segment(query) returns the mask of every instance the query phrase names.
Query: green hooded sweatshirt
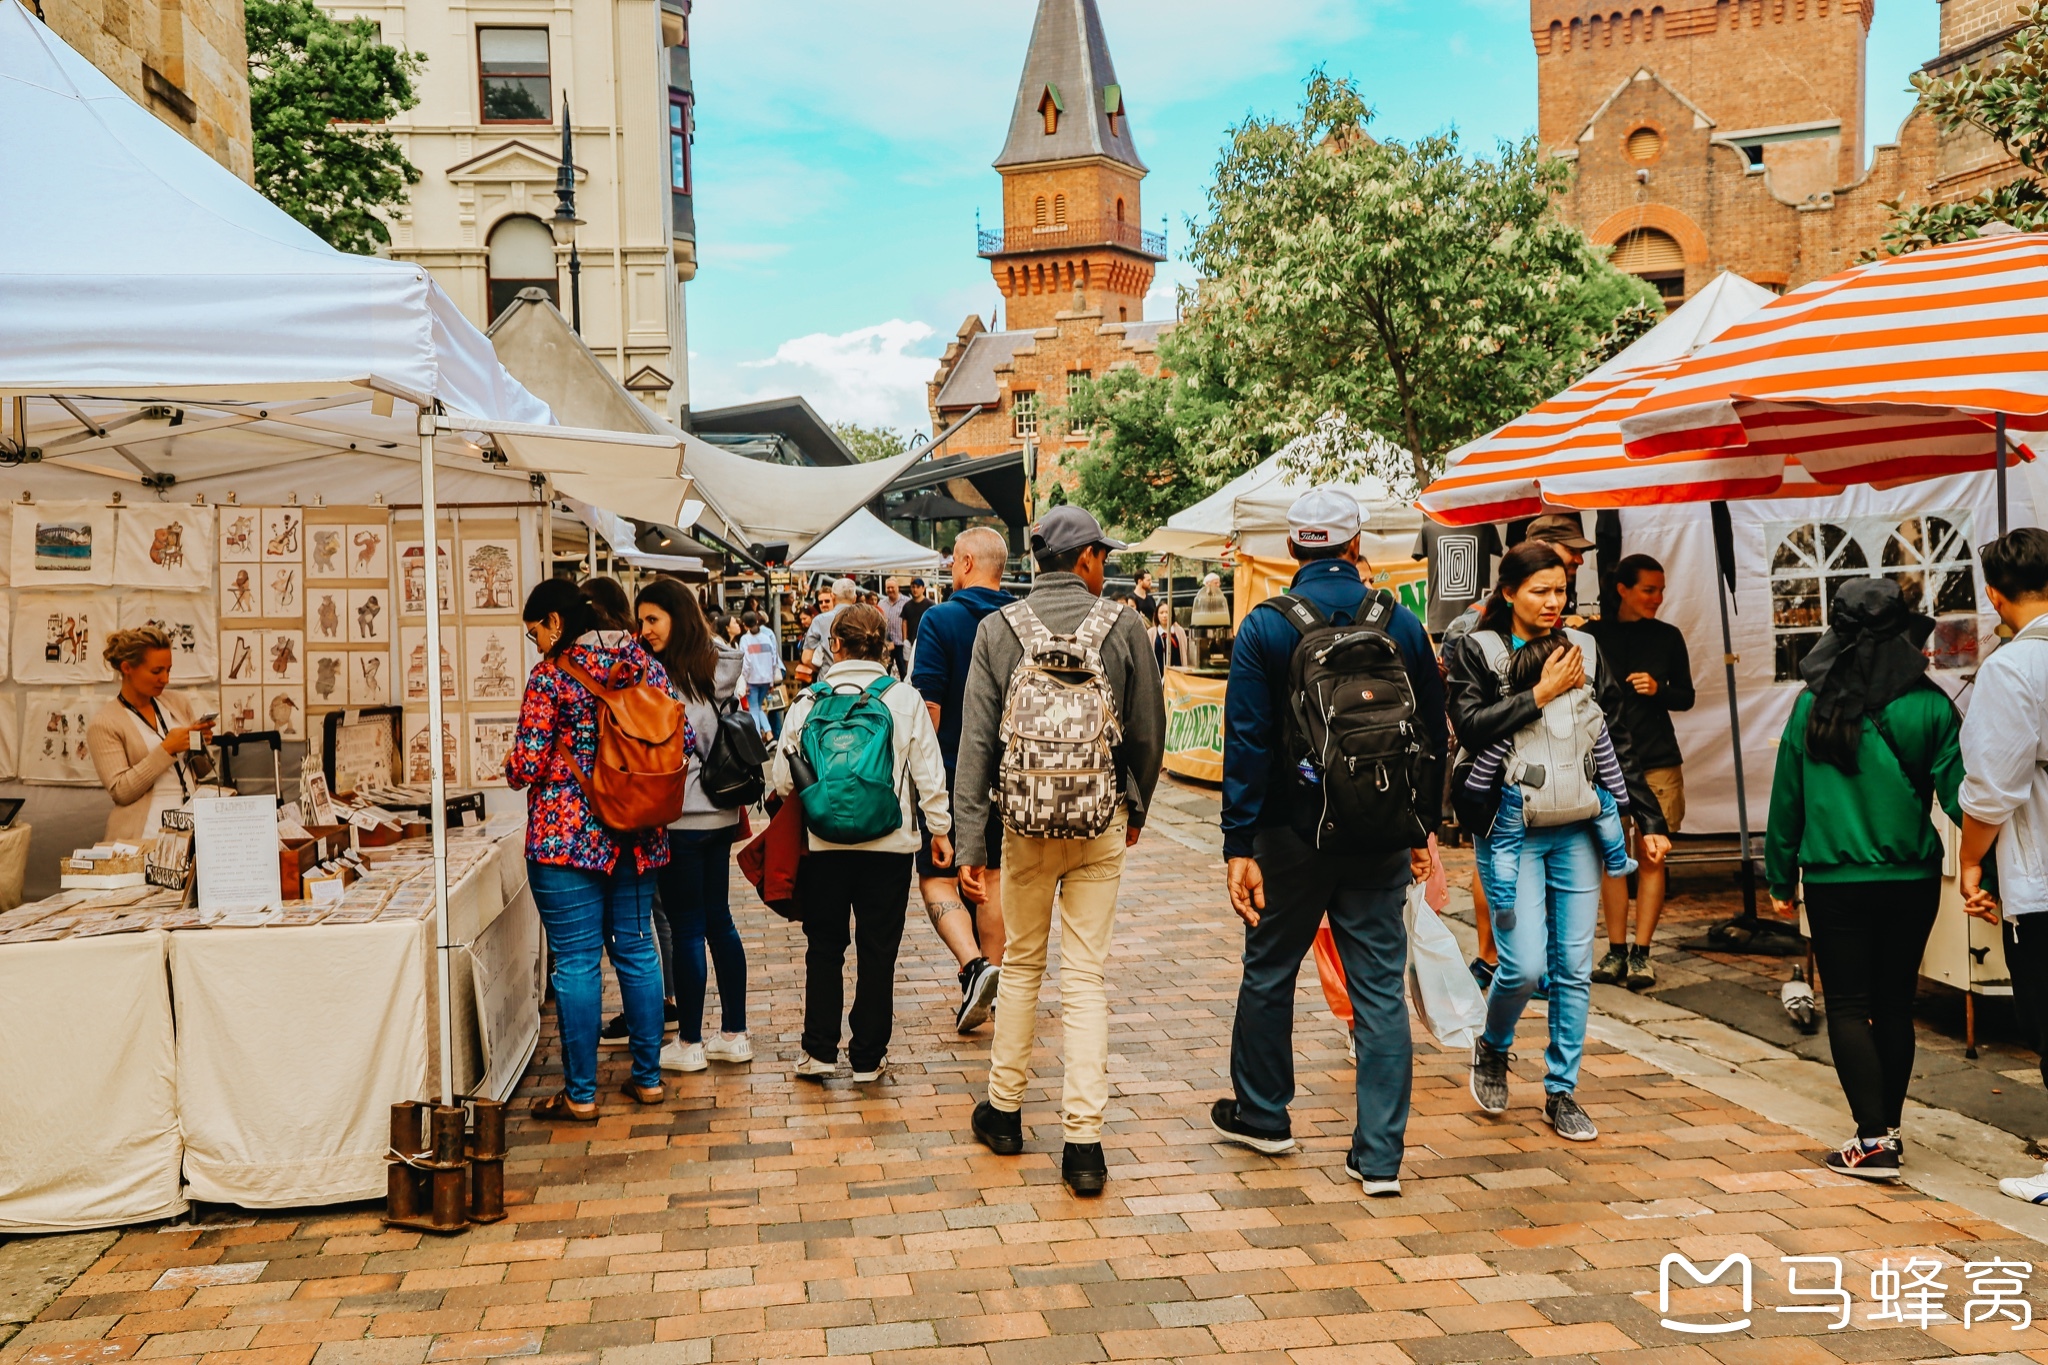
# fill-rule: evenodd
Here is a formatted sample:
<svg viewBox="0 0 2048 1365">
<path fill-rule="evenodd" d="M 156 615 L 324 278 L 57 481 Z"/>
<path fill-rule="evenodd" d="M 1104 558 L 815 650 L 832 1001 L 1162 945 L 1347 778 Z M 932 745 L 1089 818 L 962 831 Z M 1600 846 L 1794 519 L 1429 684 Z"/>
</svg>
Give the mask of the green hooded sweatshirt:
<svg viewBox="0 0 2048 1365">
<path fill-rule="evenodd" d="M 1800 876 L 1813 883 L 1912 880 L 1940 876 L 1944 847 L 1930 820 L 1930 796 L 1959 825 L 1957 794 L 1964 774 L 1959 746 L 1960 718 L 1948 695 L 1930 683 L 1894 698 L 1880 713 L 1885 733 L 1867 716 L 1863 721 L 1855 775 L 1808 755 L 1804 741 L 1813 693 L 1799 696 L 1779 744 L 1766 841 L 1766 874 L 1773 897 L 1790 901 Z"/>
</svg>

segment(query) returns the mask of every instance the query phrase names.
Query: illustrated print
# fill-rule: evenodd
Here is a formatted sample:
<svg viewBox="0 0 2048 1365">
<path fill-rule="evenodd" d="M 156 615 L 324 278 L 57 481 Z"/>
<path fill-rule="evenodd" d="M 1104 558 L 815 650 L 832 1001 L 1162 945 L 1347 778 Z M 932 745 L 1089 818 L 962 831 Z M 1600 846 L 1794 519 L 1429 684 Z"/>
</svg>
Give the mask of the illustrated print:
<svg viewBox="0 0 2048 1365">
<path fill-rule="evenodd" d="M 223 563 L 249 563 L 258 560 L 258 547 L 256 543 L 258 519 L 255 511 L 228 507 L 221 512 L 221 551 L 220 558 Z"/>
<path fill-rule="evenodd" d="M 256 683 L 259 677 L 258 653 L 262 646 L 261 633 L 253 631 L 232 631 L 226 636 L 223 681 L 230 683 Z"/>
<path fill-rule="evenodd" d="M 338 589 L 316 589 L 309 592 L 310 605 L 308 635 L 315 640 L 337 642 L 343 640 L 342 619 L 346 601 L 346 591 Z"/>
<path fill-rule="evenodd" d="M 510 625 L 465 628 L 466 657 L 470 660 L 467 695 L 471 701 L 507 701 L 516 699 L 521 695 L 523 681 L 519 659 L 520 635 Z"/>
<path fill-rule="evenodd" d="M 262 681 L 266 687 L 302 685 L 305 679 L 304 662 L 305 651 L 303 631 L 292 630 L 264 632 L 262 637 L 263 649 Z"/>
<path fill-rule="evenodd" d="M 390 627 L 385 608 L 389 595 L 386 589 L 350 589 L 347 596 L 348 606 L 352 621 L 352 632 L 349 638 L 352 643 L 389 643 Z"/>
<path fill-rule="evenodd" d="M 298 561 L 302 559 L 301 540 L 303 514 L 299 509 L 291 507 L 261 509 L 261 533 L 263 540 L 262 558 L 271 561 L 283 560 Z"/>
<path fill-rule="evenodd" d="M 152 590 L 204 590 L 212 586 L 214 562 L 214 508 L 160 504 L 119 508 L 113 544 L 114 561 L 112 581 L 128 587 L 146 587 Z"/>
<path fill-rule="evenodd" d="M 516 737 L 518 721 L 517 715 L 496 715 L 492 716 L 472 716 L 470 720 L 470 782 L 472 786 L 488 786 L 501 787 L 507 785 L 506 764 Z"/>
<path fill-rule="evenodd" d="M 85 610 L 61 609 L 47 613 L 44 637 L 44 659 L 46 663 L 75 668 L 89 656 L 91 644 L 91 625 Z"/>
<path fill-rule="evenodd" d="M 89 572 L 92 567 L 94 549 L 92 525 L 88 522 L 74 521 L 47 522 L 37 521 L 34 532 L 34 568 L 44 572 Z"/>
<path fill-rule="evenodd" d="M 149 555 L 152 562 L 160 568 L 174 568 L 183 567 L 185 560 L 183 545 L 183 524 L 173 521 L 170 525 L 154 529 Z"/>
<path fill-rule="evenodd" d="M 310 546 L 311 562 L 309 574 L 314 577 L 340 577 L 343 572 L 339 564 L 345 528 L 337 526 L 323 526 L 310 529 Z"/>
<path fill-rule="evenodd" d="M 215 622 L 209 603 L 200 595 L 178 592 L 132 592 L 124 594 L 119 601 L 119 624 L 124 630 L 147 625 L 161 631 L 171 641 L 173 657 L 173 686 L 182 686 L 191 681 L 215 678 L 218 666 L 215 642 Z"/>
<path fill-rule="evenodd" d="M 387 544 L 389 537 L 388 527 L 383 524 L 353 524 L 346 527 L 349 554 L 347 562 L 347 576 L 352 579 L 389 580 Z"/>
<path fill-rule="evenodd" d="M 117 510 L 99 501 L 67 501 L 61 502 L 15 504 L 11 518 L 11 580 L 16 587 L 41 585 L 65 588 L 112 583 L 117 539 Z"/>
<path fill-rule="evenodd" d="M 401 633 L 401 657 L 404 663 L 404 696 L 406 701 L 425 701 L 428 697 L 427 644 L 424 627 L 404 629 Z M 440 679 L 443 698 L 450 700 L 456 699 L 456 675 L 451 653 L 444 634 L 444 642 L 440 650 Z"/>
<path fill-rule="evenodd" d="M 422 542 L 407 542 L 400 545 L 402 612 L 407 615 L 425 615 L 427 601 L 425 548 Z M 439 540 L 437 544 L 436 567 L 439 578 L 439 611 L 445 614 L 451 610 L 451 588 L 449 580 L 449 542 Z"/>
<path fill-rule="evenodd" d="M 256 585 L 251 568 L 223 565 L 223 600 L 222 617 L 254 617 L 259 615 Z"/>
<path fill-rule="evenodd" d="M 518 582 L 518 563 L 515 541 L 493 540 L 463 541 L 464 578 L 466 591 L 465 610 L 476 613 L 513 611 L 515 607 Z"/>
<path fill-rule="evenodd" d="M 311 696 L 315 704 L 342 704 L 346 699 L 347 684 L 345 674 L 349 656 L 338 652 L 315 652 L 308 656 L 311 678 Z"/>
<path fill-rule="evenodd" d="M 359 652 L 346 655 L 347 701 L 350 706 L 375 706 L 388 704 L 390 699 L 386 673 L 388 660 L 384 653 L 367 653 Z"/>
<path fill-rule="evenodd" d="M 405 779 L 408 784 L 424 786 L 431 782 L 433 771 L 428 719 L 421 715 L 407 718 L 408 734 L 406 742 Z M 453 726 L 444 719 L 441 729 L 443 752 L 443 781 L 450 786 L 459 785 L 457 758 L 458 750 Z"/>
<path fill-rule="evenodd" d="M 102 633 L 116 628 L 116 601 L 111 595 L 94 593 L 20 593 L 12 607 L 17 628 L 12 643 L 13 675 L 19 681 L 31 684 L 98 683 L 109 675 L 99 656 Z"/>
<path fill-rule="evenodd" d="M 292 740 L 304 738 L 304 704 L 296 689 L 266 689 L 262 693 L 263 712 L 268 728 L 278 731 L 284 739 Z"/>
<path fill-rule="evenodd" d="M 299 663 L 294 639 L 288 635 L 273 638 L 266 637 L 271 673 L 280 680 L 296 669 Z"/>
<path fill-rule="evenodd" d="M 221 695 L 221 727 L 225 733 L 247 733 L 261 728 L 259 717 L 263 711 L 262 691 L 254 687 L 223 688 Z"/>
<path fill-rule="evenodd" d="M 262 614 L 266 617 L 297 616 L 302 610 L 299 587 L 299 569 L 295 566 L 280 565 L 265 568 L 266 579 L 263 586 Z"/>
<path fill-rule="evenodd" d="M 90 694 L 73 691 L 31 692 L 24 695 L 24 726 L 19 759 L 19 777 L 28 782 L 79 784 L 97 782 L 86 743 L 86 731 L 91 712 L 102 700 Z"/>
</svg>

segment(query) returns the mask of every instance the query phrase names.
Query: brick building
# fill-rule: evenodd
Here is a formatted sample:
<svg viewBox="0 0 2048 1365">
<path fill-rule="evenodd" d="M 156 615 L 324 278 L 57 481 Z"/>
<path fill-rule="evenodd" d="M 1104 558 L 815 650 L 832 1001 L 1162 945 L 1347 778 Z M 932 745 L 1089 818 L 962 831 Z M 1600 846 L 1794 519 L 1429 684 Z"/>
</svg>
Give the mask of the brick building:
<svg viewBox="0 0 2048 1365">
<path fill-rule="evenodd" d="M 1615 264 L 1652 282 L 1672 302 L 1687 297 L 1725 268 L 1779 290 L 1835 272 L 1876 244 L 1889 217 L 1885 201 L 1965 198 L 2012 172 L 2012 162 L 1978 133 L 1941 137 L 1917 108 L 1890 143 L 1877 146 L 1867 166 L 1862 162 L 1869 0 L 1722 0 L 1598 13 L 1584 0 L 1531 0 L 1532 34 L 1539 61 L 1539 135 L 1551 154 L 1574 162 L 1574 176 L 1559 209 L 1597 243 L 1614 247 Z M 1927 65 L 1937 71 L 1991 54 L 2013 26 L 2001 22 L 2012 0 L 1943 0 L 1940 55 Z"/>
<path fill-rule="evenodd" d="M 1061 452 L 1086 445 L 1086 437 L 1057 430 L 1047 411 L 1065 402 L 1072 378 L 1132 365 L 1156 373 L 1158 336 L 1172 323 L 1145 321 L 1144 303 L 1157 263 L 1166 258 L 1165 235 L 1142 230 L 1141 182 L 1147 171 L 1132 141 L 1126 96 L 1116 77 L 1095 0 L 1040 0 L 1004 147 L 994 163 L 1003 184 L 1003 225 L 980 233 L 978 246 L 1003 297 L 1004 329 L 990 331 L 978 316 L 967 318 L 943 356 L 927 392 L 935 435 L 980 409 L 944 446 L 945 455 L 984 458 L 1030 448 L 1037 453 L 1039 480 L 1057 475 Z"/>
<path fill-rule="evenodd" d="M 137 101 L 244 181 L 253 180 L 253 163 L 248 65 L 242 0 L 43 0 L 36 12 L 55 33 Z"/>
</svg>

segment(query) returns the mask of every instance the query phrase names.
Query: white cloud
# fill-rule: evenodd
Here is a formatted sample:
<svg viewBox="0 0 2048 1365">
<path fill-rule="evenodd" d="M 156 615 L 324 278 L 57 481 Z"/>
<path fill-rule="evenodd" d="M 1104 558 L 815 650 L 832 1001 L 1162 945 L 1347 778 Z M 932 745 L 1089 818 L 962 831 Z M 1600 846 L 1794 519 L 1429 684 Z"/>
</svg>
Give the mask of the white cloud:
<svg viewBox="0 0 2048 1365">
<path fill-rule="evenodd" d="M 936 336 L 933 326 L 921 321 L 896 319 L 838 334 L 812 333 L 782 342 L 770 357 L 719 364 L 692 364 L 692 406 L 711 408 L 794 394 L 804 397 L 827 421 L 885 425 L 905 430 L 927 429 L 926 386 L 936 367 L 936 348 L 927 344 Z"/>
</svg>

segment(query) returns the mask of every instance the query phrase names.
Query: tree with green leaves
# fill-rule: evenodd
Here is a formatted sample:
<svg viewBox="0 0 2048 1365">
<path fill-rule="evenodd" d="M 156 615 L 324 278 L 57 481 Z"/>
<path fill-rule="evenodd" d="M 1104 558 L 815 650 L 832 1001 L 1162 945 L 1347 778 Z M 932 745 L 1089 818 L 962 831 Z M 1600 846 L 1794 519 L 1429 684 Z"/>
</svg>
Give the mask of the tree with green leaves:
<svg viewBox="0 0 2048 1365">
<path fill-rule="evenodd" d="M 2027 173 L 1965 201 L 1936 204 L 1886 204 L 1894 215 L 1882 238 L 1883 253 L 1900 256 L 1929 245 L 1973 238 L 1984 225 L 2000 221 L 2025 231 L 2048 230 L 2048 193 L 2039 177 L 2048 170 L 2048 0 L 2018 7 L 2024 23 L 2006 42 L 2002 52 L 1942 76 L 1921 72 L 1911 77 L 1922 107 L 1946 135 L 1974 125 L 2018 160 Z"/>
<path fill-rule="evenodd" d="M 1194 228 L 1189 258 L 1203 282 L 1183 299 L 1183 321 L 1160 345 L 1161 366 L 1173 377 L 1147 381 L 1113 374 L 1079 386 L 1066 420 L 1098 431 L 1080 466 L 1081 491 L 1127 530 L 1139 533 L 1335 414 L 1412 452 L 1410 476 L 1419 485 L 1435 475 L 1447 451 L 1524 411 L 1579 377 L 1627 309 L 1657 304 L 1650 286 L 1613 268 L 1579 231 L 1555 219 L 1550 202 L 1570 168 L 1542 154 L 1534 139 L 1501 144 L 1492 158 L 1464 154 L 1453 131 L 1405 143 L 1370 136 L 1372 113 L 1352 82 L 1313 72 L 1300 112 L 1290 119 L 1252 117 L 1231 131 L 1208 192 L 1209 220 Z"/>
<path fill-rule="evenodd" d="M 413 86 L 426 61 L 423 53 L 402 51 L 382 42 L 378 24 L 366 18 L 335 20 L 310 0 L 245 0 L 256 188 L 337 249 L 367 256 L 391 240 L 380 214 L 405 204 L 407 188 L 422 178 L 383 123 L 419 102 Z"/>
<path fill-rule="evenodd" d="M 909 438 L 897 429 L 879 424 L 867 426 L 848 421 L 833 424 L 833 431 L 861 462 L 870 462 L 890 458 L 909 450 Z"/>
</svg>

